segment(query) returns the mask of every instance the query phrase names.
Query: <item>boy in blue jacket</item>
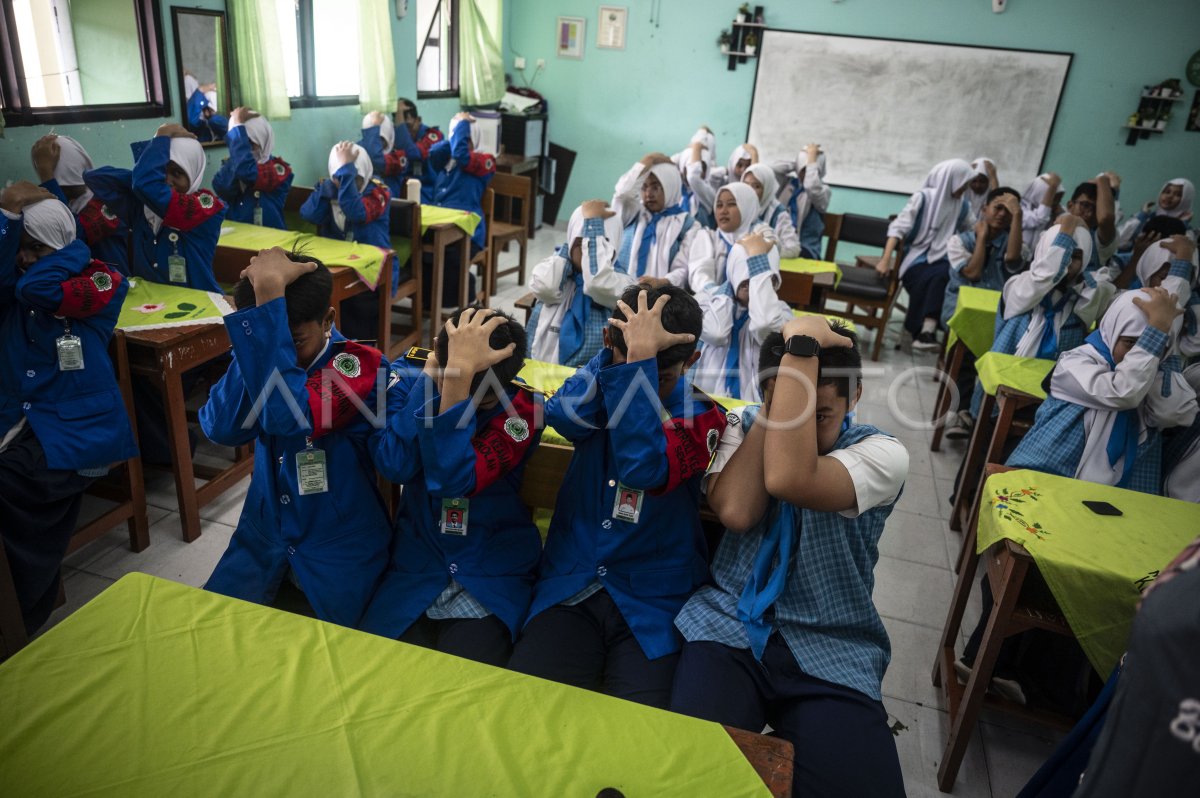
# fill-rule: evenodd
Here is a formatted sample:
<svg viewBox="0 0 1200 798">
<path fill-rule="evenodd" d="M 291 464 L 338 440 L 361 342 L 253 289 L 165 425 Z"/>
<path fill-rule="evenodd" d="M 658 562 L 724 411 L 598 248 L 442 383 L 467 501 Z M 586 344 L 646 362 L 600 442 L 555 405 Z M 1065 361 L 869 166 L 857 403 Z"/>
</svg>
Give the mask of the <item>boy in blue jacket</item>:
<svg viewBox="0 0 1200 798">
<path fill-rule="evenodd" d="M 396 136 L 395 147 L 404 152 L 407 158 L 407 170 L 404 177 L 412 176 L 421 180 L 423 193 L 426 187 L 432 187 L 435 175 L 428 165 L 429 153 L 433 146 L 445 138 L 439 128 L 425 125 L 415 104 L 407 98 L 398 98 L 394 125 Z"/>
<path fill-rule="evenodd" d="M 230 220 L 280 229 L 287 229 L 283 214 L 284 204 L 294 176 L 288 163 L 273 154 L 274 135 L 272 127 L 266 118 L 244 107 L 238 107 L 230 114 L 230 125 L 226 140 L 230 154 L 213 178 L 213 186 L 217 194 L 230 205 L 227 216 Z"/>
<path fill-rule="evenodd" d="M 384 503 L 377 490 L 367 442 L 375 430 L 376 396 L 388 371 L 380 351 L 348 341 L 333 327 L 332 276 L 320 262 L 274 248 L 253 257 L 234 293 L 238 311 L 224 318 L 233 347 L 233 362 L 200 411 L 201 427 L 212 441 L 232 447 L 255 441 L 255 469 L 238 528 L 204 588 L 255 603 L 271 603 L 289 571 L 319 619 L 347 626 L 356 626 L 386 565 L 390 530 Z"/>
<path fill-rule="evenodd" d="M 85 488 L 112 464 L 137 455 L 124 403 L 106 349 L 128 287 L 120 273 L 93 259 L 84 243 L 76 239 L 76 221 L 69 209 L 46 191 L 25 181 L 6 188 L 0 199 L 0 340 L 5 356 L 0 362 L 0 528 L 26 630 L 32 634 L 49 616 L 58 592 L 60 566 L 76 524 Z"/>
<path fill-rule="evenodd" d="M 367 631 L 497 666 L 505 666 L 529 605 L 541 550 L 541 537 L 519 495 L 524 465 L 540 438 L 541 399 L 516 378 L 524 363 L 525 337 L 521 325 L 505 314 L 469 306 L 448 320 L 423 371 L 408 361 L 392 364 L 387 427 L 373 440 L 372 453 L 381 473 L 405 487 L 396 521 L 390 566 L 359 627 Z"/>
<path fill-rule="evenodd" d="M 575 451 L 557 500 L 529 616 L 509 665 L 515 670 L 663 708 L 667 705 L 682 640 L 672 620 L 692 592 L 708 578 L 706 545 L 699 518 L 700 482 L 725 426 L 725 412 L 681 377 L 699 356 L 695 349 L 702 325 L 701 308 L 682 288 L 637 285 L 626 290 L 605 333 L 605 349 L 577 371 L 547 403 L 545 420 L 574 444 Z"/>
<path fill-rule="evenodd" d="M 380 176 L 394 198 L 405 198 L 405 179 L 410 172 L 407 149 L 411 148 L 411 140 L 408 136 L 408 129 L 402 125 L 398 132 L 391 119 L 378 111 L 373 111 L 365 116 L 362 123 L 361 139 L 358 143 L 369 155 L 376 175 Z M 398 138 L 407 142 L 408 148 L 403 143 Z"/>
</svg>

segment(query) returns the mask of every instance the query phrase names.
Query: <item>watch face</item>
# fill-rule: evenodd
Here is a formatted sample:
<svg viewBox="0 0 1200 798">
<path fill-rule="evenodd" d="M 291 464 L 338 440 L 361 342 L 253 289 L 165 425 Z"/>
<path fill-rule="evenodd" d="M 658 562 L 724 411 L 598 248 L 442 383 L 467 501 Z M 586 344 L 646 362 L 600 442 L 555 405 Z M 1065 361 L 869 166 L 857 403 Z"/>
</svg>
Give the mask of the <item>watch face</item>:
<svg viewBox="0 0 1200 798">
<path fill-rule="evenodd" d="M 796 335 L 788 339 L 786 343 L 786 351 L 793 356 L 807 357 L 811 357 L 819 353 L 819 347 L 816 340 L 810 336 Z"/>
</svg>

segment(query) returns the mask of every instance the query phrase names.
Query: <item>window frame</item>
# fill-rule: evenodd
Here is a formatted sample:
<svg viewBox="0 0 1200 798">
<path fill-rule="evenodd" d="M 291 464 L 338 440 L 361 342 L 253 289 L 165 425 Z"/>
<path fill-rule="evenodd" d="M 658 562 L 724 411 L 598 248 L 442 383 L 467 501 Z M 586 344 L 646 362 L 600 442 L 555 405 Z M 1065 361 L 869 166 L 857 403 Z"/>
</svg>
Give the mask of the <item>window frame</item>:
<svg viewBox="0 0 1200 798">
<path fill-rule="evenodd" d="M 416 93 L 418 100 L 452 98 L 460 97 L 461 86 L 460 81 L 460 73 L 458 33 L 460 18 L 460 7 L 459 0 L 438 0 L 440 6 L 449 5 L 451 37 L 448 43 L 449 51 L 449 79 L 453 88 L 449 89 L 432 91 L 423 91 L 418 88 Z M 429 36 L 433 27 L 431 23 L 430 29 L 425 32 L 414 65 L 415 69 L 419 72 L 420 61 L 428 44 Z M 444 12 L 445 8 L 439 8 L 439 14 Z"/>
<path fill-rule="evenodd" d="M 132 0 L 137 27 L 144 85 L 150 98 L 147 102 L 66 106 L 30 107 L 12 0 L 0 0 L 0 99 L 4 103 L 3 113 L 5 127 L 14 127 L 168 117 L 173 116 L 166 64 L 165 40 L 159 0 Z"/>
<path fill-rule="evenodd" d="M 296 0 L 297 18 L 297 44 L 300 61 L 300 81 L 301 95 L 288 98 L 292 109 L 335 107 L 359 104 L 359 95 L 335 95 L 323 96 L 316 93 L 315 43 L 312 0 Z"/>
</svg>

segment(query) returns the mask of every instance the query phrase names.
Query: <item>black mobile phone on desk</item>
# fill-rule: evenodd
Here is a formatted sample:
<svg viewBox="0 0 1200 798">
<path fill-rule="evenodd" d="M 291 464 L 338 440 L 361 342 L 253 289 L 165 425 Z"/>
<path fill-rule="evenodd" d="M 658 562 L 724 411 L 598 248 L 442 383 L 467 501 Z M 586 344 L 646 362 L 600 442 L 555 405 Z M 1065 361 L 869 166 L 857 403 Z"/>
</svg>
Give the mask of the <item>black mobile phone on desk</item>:
<svg viewBox="0 0 1200 798">
<path fill-rule="evenodd" d="M 1123 512 L 1108 502 L 1100 501 L 1088 501 L 1086 500 L 1081 503 L 1096 514 L 1106 516 L 1123 516 Z"/>
</svg>

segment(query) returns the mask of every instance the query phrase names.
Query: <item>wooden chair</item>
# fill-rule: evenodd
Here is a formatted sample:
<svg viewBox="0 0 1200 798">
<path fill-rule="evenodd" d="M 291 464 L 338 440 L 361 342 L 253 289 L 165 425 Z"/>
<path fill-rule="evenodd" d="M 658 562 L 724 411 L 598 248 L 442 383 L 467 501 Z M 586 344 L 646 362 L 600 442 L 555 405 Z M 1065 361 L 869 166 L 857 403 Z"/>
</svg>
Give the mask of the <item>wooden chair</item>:
<svg viewBox="0 0 1200 798">
<path fill-rule="evenodd" d="M 820 312 L 841 317 L 851 322 L 875 330 L 875 340 L 872 350 L 872 360 L 878 360 L 887 328 L 899 289 L 899 265 L 903 258 L 903 247 L 899 246 L 895 255 L 892 268 L 887 277 L 880 277 L 873 269 L 879 257 L 857 256 L 854 264 L 839 264 L 842 269 L 842 280 L 836 288 L 822 293 Z M 882 250 L 887 242 L 888 219 L 844 213 L 838 223 L 838 237 L 830 240 L 831 248 L 826 249 L 826 259 L 832 259 L 838 243 L 842 241 L 878 247 Z M 827 305 L 831 301 L 843 302 L 846 306 L 846 311 L 831 309 Z M 866 312 L 855 312 L 859 308 Z"/>
<path fill-rule="evenodd" d="M 821 214 L 824 224 L 824 235 L 827 239 L 825 250 L 823 258 L 826 261 L 835 262 L 835 256 L 838 243 L 840 239 L 841 229 L 843 222 L 844 215 L 836 213 L 825 213 Z"/>
<path fill-rule="evenodd" d="M 495 253 L 493 246 L 495 190 L 489 186 L 485 191 L 481 201 L 483 221 L 487 228 L 486 245 L 471 260 L 469 264 L 463 264 L 460 271 L 460 307 L 464 307 L 474 301 L 478 302 L 485 307 L 489 306 L 495 283 L 495 277 L 493 273 Z M 480 266 L 480 285 L 475 297 L 467 297 L 469 285 L 468 272 L 471 266 Z"/>
<path fill-rule="evenodd" d="M 514 304 L 514 308 L 524 311 L 524 324 L 528 325 L 531 315 L 536 303 L 536 296 L 532 293 L 528 293 L 517 300 Z"/>
<path fill-rule="evenodd" d="M 283 213 L 287 229 L 299 232 L 316 233 L 316 226 L 300 217 L 300 209 L 309 198 L 314 190 L 310 187 L 297 186 L 293 184 L 285 198 Z"/>
<path fill-rule="evenodd" d="M 488 224 L 488 248 L 491 254 L 491 279 L 487 289 L 488 295 L 496 295 L 498 277 L 517 272 L 519 284 L 525 284 L 529 220 L 533 205 L 533 183 L 528 177 L 498 172 L 493 177 L 490 186 L 496 197 L 506 199 L 510 209 L 516 204 L 520 209 L 519 213 L 513 213 L 510 217 L 512 221 L 491 220 Z M 500 271 L 498 267 L 499 254 L 506 250 L 509 242 L 515 242 L 519 247 L 519 265 Z"/>
<path fill-rule="evenodd" d="M 391 299 L 393 315 L 397 313 L 409 316 L 409 325 L 392 320 L 390 324 L 391 340 L 386 348 L 381 347 L 392 360 L 421 341 L 425 319 L 423 294 L 422 241 L 419 203 L 401 199 L 392 199 L 389 211 L 389 233 L 393 241 L 393 252 L 398 251 L 394 240 L 398 238 L 410 240 L 411 246 L 408 265 L 399 264 L 398 274 Z M 396 303 L 409 298 L 409 305 L 405 306 Z"/>
</svg>

